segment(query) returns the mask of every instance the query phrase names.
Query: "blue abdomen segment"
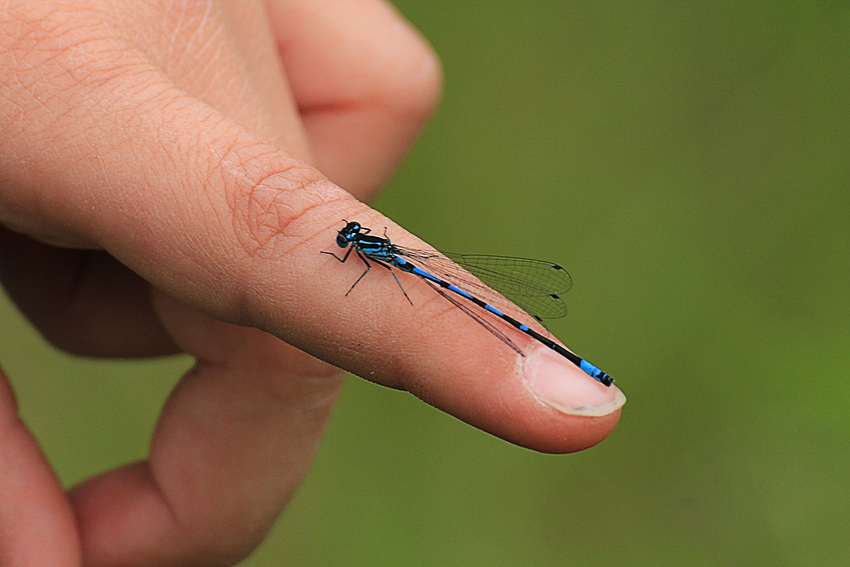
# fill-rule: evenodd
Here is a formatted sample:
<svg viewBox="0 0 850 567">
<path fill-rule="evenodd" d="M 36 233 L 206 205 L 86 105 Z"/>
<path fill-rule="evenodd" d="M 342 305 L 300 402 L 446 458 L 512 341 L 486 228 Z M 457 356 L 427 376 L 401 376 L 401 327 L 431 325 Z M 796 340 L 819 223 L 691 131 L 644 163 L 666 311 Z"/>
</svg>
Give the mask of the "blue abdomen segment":
<svg viewBox="0 0 850 567">
<path fill-rule="evenodd" d="M 607 386 L 609 386 L 613 383 L 613 379 L 608 375 L 597 367 L 582 358 L 578 366 L 586 373 Z"/>
</svg>

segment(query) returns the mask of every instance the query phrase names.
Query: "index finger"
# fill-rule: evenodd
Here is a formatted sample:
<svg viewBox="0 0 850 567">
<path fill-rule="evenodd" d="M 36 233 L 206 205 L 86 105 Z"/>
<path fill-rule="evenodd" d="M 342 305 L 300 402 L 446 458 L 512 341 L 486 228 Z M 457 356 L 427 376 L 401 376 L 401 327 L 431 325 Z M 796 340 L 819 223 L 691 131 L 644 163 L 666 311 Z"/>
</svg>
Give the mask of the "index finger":
<svg viewBox="0 0 850 567">
<path fill-rule="evenodd" d="M 68 128 L 52 127 L 67 140 L 32 136 L 15 141 L 18 133 L 10 132 L 4 143 L 5 153 L 28 166 L 5 179 L 6 224 L 49 240 L 75 242 L 105 249 L 145 279 L 182 302 L 225 321 L 262 328 L 309 353 L 370 380 L 409 391 L 428 402 L 472 424 L 511 441 L 545 451 L 572 451 L 598 443 L 615 426 L 624 399 L 617 389 L 600 386 L 563 358 L 525 336 L 516 337 L 523 354 L 515 352 L 419 279 L 405 273 L 404 287 L 413 305 L 404 301 L 389 270 L 374 270 L 351 295 L 344 294 L 362 271 L 355 263 L 342 265 L 321 251 L 332 249 L 342 219 L 357 220 L 377 230 L 386 227 L 394 242 L 421 247 L 421 242 L 349 195 L 313 169 L 151 72 L 144 99 L 98 88 L 98 106 L 54 117 Z M 57 171 L 63 165 L 48 159 L 55 146 L 62 145 L 73 170 Z M 109 108 L 109 120 L 104 121 L 100 108 Z M 98 136 L 77 136 L 86 131 L 98 131 Z"/>
</svg>

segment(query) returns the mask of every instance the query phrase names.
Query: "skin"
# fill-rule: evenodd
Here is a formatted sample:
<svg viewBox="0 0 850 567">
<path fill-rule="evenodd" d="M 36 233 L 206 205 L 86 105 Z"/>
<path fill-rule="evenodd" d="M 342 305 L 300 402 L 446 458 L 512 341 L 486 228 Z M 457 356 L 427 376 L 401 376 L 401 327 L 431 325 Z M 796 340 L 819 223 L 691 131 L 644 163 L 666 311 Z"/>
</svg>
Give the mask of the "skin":
<svg viewBox="0 0 850 567">
<path fill-rule="evenodd" d="M 341 265 L 320 250 L 331 250 L 343 218 L 387 229 L 397 244 L 425 245 L 363 203 L 384 184 L 438 99 L 440 66 L 427 44 L 390 6 L 378 0 L 157 1 L 105 0 L 8 1 L 0 16 L 0 277 L 10 296 L 46 339 L 67 352 L 102 357 L 138 357 L 187 352 L 197 360 L 167 401 L 152 439 L 149 460 L 109 471 L 65 492 L 18 415 L 12 389 L 0 374 L 0 565 L 231 565 L 248 555 L 260 542 L 305 475 L 343 381 L 342 368 L 386 386 L 403 389 L 477 427 L 521 445 L 548 452 L 573 452 L 600 442 L 615 426 L 620 410 L 598 417 L 568 415 L 540 401 L 521 378 L 523 359 L 419 281 L 404 281 L 416 309 L 399 300 L 391 274 L 375 269 L 348 298 L 343 294 L 363 269 L 357 262 Z M 440 331 L 447 324 L 460 330 L 454 337 Z"/>
</svg>

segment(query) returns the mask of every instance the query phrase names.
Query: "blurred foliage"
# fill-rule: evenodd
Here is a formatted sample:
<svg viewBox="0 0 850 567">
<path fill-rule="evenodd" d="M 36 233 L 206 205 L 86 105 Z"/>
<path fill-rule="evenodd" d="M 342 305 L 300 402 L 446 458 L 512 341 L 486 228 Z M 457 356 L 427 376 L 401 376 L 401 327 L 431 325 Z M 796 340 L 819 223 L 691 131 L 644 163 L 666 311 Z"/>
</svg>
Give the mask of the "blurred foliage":
<svg viewBox="0 0 850 567">
<path fill-rule="evenodd" d="M 629 397 L 618 429 L 602 445 L 574 456 L 549 456 L 522 450 L 477 431 L 405 395 L 350 378 L 308 480 L 263 546 L 245 565 L 583 565 L 845 565 L 850 554 L 845 528 L 850 520 L 848 481 L 850 326 L 850 72 L 850 8 L 842 2 L 722 3 L 505 1 L 431 2 L 397 1 L 396 5 L 432 43 L 443 61 L 446 79 L 443 104 L 393 182 L 375 206 L 437 247 L 448 250 L 523 255 L 551 259 L 567 267 L 577 283 L 567 297 L 571 315 L 550 327 L 565 342 L 612 374 Z M 76 360 L 52 351 L 4 303 L 0 333 L 3 364 L 14 380 L 26 417 L 67 485 L 123 461 L 142 457 L 160 404 L 189 360 L 105 363 Z"/>
</svg>

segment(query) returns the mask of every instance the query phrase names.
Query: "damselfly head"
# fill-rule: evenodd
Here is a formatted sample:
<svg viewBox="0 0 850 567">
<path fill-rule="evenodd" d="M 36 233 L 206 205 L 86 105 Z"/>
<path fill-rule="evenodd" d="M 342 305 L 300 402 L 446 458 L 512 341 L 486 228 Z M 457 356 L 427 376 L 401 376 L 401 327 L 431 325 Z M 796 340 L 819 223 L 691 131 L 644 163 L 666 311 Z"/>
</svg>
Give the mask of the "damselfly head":
<svg viewBox="0 0 850 567">
<path fill-rule="evenodd" d="M 346 226 L 339 230 L 336 240 L 338 247 L 345 248 L 348 246 L 354 241 L 356 236 L 362 231 L 362 225 L 355 221 L 348 222 L 344 220 L 346 222 Z"/>
</svg>

